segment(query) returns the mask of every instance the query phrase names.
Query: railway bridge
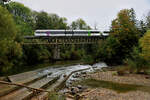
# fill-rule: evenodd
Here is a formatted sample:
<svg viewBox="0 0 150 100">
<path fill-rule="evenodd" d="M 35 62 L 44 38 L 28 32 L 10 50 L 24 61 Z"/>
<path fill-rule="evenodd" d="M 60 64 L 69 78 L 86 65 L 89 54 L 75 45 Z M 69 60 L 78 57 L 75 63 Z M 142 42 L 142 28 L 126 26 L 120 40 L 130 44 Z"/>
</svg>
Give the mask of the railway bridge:
<svg viewBox="0 0 150 100">
<path fill-rule="evenodd" d="M 106 39 L 108 36 L 108 34 L 103 34 L 105 35 L 93 36 L 72 36 L 74 35 L 70 36 L 26 36 L 24 37 L 24 41 L 23 45 L 49 45 L 53 47 L 54 47 L 53 56 L 54 59 L 60 59 L 60 46 L 62 45 L 66 46 L 74 44 L 75 45 L 85 45 L 92 44 L 96 44 L 102 39 Z"/>
<path fill-rule="evenodd" d="M 94 44 L 98 42 L 99 40 L 104 39 L 108 36 L 89 36 L 91 37 L 85 36 L 63 36 L 47 37 L 43 37 L 29 36 L 25 36 L 24 38 L 25 42 L 22 44 L 27 45 L 31 45 L 29 44 L 34 45 L 56 45 L 69 44 L 67 45 L 71 44 L 69 45 L 74 44 Z"/>
</svg>

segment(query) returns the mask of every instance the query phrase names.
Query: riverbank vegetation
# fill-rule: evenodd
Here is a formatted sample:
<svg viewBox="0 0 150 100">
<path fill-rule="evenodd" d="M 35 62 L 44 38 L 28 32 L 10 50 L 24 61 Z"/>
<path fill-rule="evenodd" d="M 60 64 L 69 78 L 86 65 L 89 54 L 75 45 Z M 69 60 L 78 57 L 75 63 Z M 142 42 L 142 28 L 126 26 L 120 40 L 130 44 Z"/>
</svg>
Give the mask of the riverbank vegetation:
<svg viewBox="0 0 150 100">
<path fill-rule="evenodd" d="M 80 18 L 74 21 L 70 24 L 67 23 L 67 18 L 58 16 L 57 14 L 50 14 L 44 11 L 38 12 L 34 11 L 20 3 L 16 2 L 10 2 L 5 4 L 3 3 L 0 4 L 0 62 L 0 75 L 6 75 L 15 73 L 11 70 L 15 70 L 22 69 L 26 68 L 27 69 L 34 65 L 45 63 L 52 63 L 56 60 L 53 59 L 53 46 L 37 45 L 21 45 L 24 41 L 23 36 L 34 35 L 34 30 L 39 29 L 92 29 L 84 20 Z M 65 46 L 61 46 L 61 61 L 72 60 L 76 60 L 91 64 L 96 62 L 103 61 L 110 65 L 118 65 L 123 64 L 130 68 L 130 72 L 137 73 L 143 71 L 147 73 L 146 71 L 150 69 L 149 60 L 150 62 L 150 46 L 149 48 L 150 42 L 149 38 L 150 36 L 150 31 L 148 31 L 150 27 L 150 14 L 147 15 L 145 19 L 141 20 L 136 20 L 136 15 L 134 9 L 122 9 L 118 14 L 116 18 L 112 22 L 110 29 L 110 35 L 107 39 L 99 41 L 99 43 L 94 45 L 74 46 L 76 45 Z"/>
</svg>

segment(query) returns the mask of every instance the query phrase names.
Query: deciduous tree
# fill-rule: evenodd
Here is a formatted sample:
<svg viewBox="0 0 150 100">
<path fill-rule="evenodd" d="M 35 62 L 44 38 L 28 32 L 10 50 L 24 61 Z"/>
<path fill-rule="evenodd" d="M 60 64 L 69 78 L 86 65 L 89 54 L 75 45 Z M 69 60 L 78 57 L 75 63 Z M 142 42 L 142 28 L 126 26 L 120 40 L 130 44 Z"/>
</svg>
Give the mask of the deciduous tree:
<svg viewBox="0 0 150 100">
<path fill-rule="evenodd" d="M 105 56 L 102 56 L 106 58 L 105 61 L 109 62 L 107 63 L 112 62 L 121 63 L 126 57 L 130 56 L 130 52 L 132 51 L 133 46 L 137 45 L 138 44 L 139 34 L 136 24 L 136 20 L 135 13 L 133 9 L 124 9 L 122 10 L 118 13 L 117 18 L 112 21 L 111 31 L 110 36 L 106 41 L 105 46 L 103 48 Z"/>
<path fill-rule="evenodd" d="M 70 27 L 72 28 L 70 29 L 81 29 L 86 30 L 87 29 L 91 29 L 89 25 L 87 25 L 87 23 L 82 19 L 81 18 L 77 19 L 77 20 L 72 22 Z"/>
<path fill-rule="evenodd" d="M 146 60 L 149 62 L 150 62 L 150 30 L 148 30 L 145 34 L 140 40 L 140 46 L 142 49 L 142 53 L 141 54 L 144 58 Z"/>
<path fill-rule="evenodd" d="M 17 59 L 18 60 L 21 58 L 22 54 L 22 50 L 20 44 L 15 41 L 16 35 L 16 29 L 14 21 L 11 15 L 6 9 L 0 6 L 0 74 L 4 73 L 11 69 L 14 65 L 14 64 L 18 63 Z"/>
</svg>

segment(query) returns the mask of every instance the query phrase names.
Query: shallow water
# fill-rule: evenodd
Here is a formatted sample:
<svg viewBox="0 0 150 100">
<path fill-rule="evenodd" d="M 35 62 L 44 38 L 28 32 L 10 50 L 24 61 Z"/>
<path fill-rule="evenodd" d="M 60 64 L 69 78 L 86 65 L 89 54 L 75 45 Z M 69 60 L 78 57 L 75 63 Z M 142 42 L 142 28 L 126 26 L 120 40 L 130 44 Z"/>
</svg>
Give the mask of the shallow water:
<svg viewBox="0 0 150 100">
<path fill-rule="evenodd" d="M 70 74 L 71 72 L 84 69 L 88 69 L 89 67 L 89 70 L 84 70 L 87 72 L 92 72 L 98 69 L 101 69 L 102 67 L 106 67 L 108 66 L 104 63 L 100 62 L 101 63 L 97 63 L 92 66 L 90 65 L 82 65 L 78 64 L 78 65 L 67 66 L 67 67 L 62 65 L 61 67 L 53 67 L 51 66 L 46 68 L 40 69 L 33 71 L 22 73 L 10 76 L 9 77 L 12 82 L 17 83 L 23 83 L 31 81 L 36 78 L 40 78 L 39 77 L 47 75 L 47 78 L 51 78 L 49 77 L 53 78 L 59 76 L 66 76 Z M 76 79 L 72 77 L 73 75 L 68 79 L 73 80 L 74 80 Z M 60 78 L 63 79 L 63 77 Z"/>
<path fill-rule="evenodd" d="M 97 63 L 91 66 L 92 65 L 83 65 L 77 64 L 79 65 L 74 65 L 66 67 L 65 66 L 63 67 L 64 66 L 57 68 L 51 68 L 53 67 L 45 69 L 44 69 L 40 71 L 39 70 L 39 74 L 43 74 L 41 75 L 46 74 L 52 73 L 52 75 L 58 75 L 58 76 L 62 74 L 66 74 L 66 75 L 70 73 L 71 72 L 78 70 L 87 69 L 89 68 L 89 70 L 84 70 L 87 72 L 92 72 L 98 69 L 101 69 L 102 67 L 106 67 L 108 66 L 104 63 L 100 62 L 101 63 Z"/>
</svg>

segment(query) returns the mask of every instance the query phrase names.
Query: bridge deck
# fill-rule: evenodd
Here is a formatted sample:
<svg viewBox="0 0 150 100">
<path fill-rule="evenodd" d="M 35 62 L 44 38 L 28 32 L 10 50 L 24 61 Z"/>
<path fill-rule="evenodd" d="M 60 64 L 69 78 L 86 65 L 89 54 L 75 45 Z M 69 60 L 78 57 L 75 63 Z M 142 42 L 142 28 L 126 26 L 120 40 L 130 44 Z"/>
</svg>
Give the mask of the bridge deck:
<svg viewBox="0 0 150 100">
<path fill-rule="evenodd" d="M 99 38 L 108 37 L 106 36 L 24 36 L 24 39 L 46 39 L 59 38 Z"/>
</svg>

